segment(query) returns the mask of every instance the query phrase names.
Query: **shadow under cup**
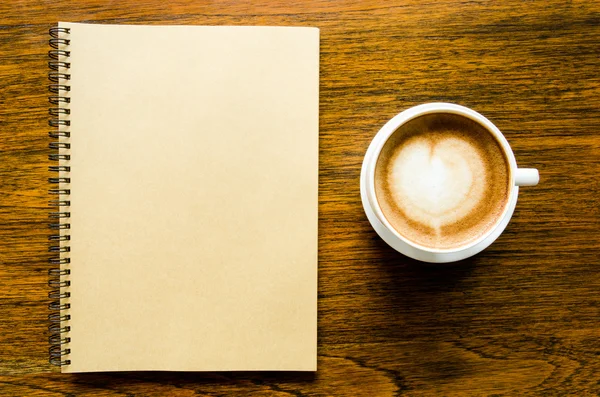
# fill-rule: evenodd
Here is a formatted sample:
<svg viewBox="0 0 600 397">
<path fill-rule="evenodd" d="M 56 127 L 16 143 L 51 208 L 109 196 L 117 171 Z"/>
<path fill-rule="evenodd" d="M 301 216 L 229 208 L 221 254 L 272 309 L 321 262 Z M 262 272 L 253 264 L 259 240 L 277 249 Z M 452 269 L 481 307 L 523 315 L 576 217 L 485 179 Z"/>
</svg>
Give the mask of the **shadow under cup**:
<svg viewBox="0 0 600 397">
<path fill-rule="evenodd" d="M 377 159 L 373 181 L 377 204 L 386 220 L 400 236 L 415 245 L 434 250 L 456 250 L 471 245 L 491 231 L 502 218 L 510 200 L 512 179 L 510 163 L 502 146 L 493 133 L 479 123 L 467 117 L 453 113 L 436 112 L 422 115 L 408 121 L 398 127 L 385 142 Z"/>
</svg>

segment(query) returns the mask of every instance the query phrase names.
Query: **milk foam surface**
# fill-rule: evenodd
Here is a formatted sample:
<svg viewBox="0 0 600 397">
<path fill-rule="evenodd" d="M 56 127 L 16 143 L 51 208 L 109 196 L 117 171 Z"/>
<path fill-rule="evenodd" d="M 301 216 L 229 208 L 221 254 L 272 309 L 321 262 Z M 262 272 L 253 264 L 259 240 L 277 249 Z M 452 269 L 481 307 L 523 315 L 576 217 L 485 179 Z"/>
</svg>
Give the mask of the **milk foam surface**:
<svg viewBox="0 0 600 397">
<path fill-rule="evenodd" d="M 377 200 L 384 216 L 398 233 L 410 241 L 423 246 L 438 249 L 456 249 L 468 244 L 487 232 L 501 216 L 508 202 L 509 193 L 510 169 L 502 148 L 493 135 L 482 126 L 462 116 L 451 114 L 433 114 L 413 119 L 396 130 L 385 144 L 378 158 L 375 173 L 375 189 Z"/>
<path fill-rule="evenodd" d="M 388 176 L 388 185 L 395 204 L 405 212 L 406 216 L 435 230 L 436 234 L 441 235 L 441 227 L 459 221 L 473 210 L 481 201 L 485 192 L 486 174 L 485 164 L 476 148 L 468 142 L 451 136 L 436 139 L 424 137 L 416 137 L 405 143 L 391 160 Z"/>
</svg>

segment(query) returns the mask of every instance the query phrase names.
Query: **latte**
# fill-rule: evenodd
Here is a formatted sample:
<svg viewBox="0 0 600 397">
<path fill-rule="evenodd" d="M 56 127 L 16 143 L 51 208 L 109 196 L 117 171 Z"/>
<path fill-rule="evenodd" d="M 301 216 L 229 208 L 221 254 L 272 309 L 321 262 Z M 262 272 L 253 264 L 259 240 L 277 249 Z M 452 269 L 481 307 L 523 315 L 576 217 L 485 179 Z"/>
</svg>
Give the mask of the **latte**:
<svg viewBox="0 0 600 397">
<path fill-rule="evenodd" d="M 378 203 L 386 219 L 397 232 L 411 242 L 429 248 L 447 250 L 465 246 L 487 233 L 501 217 L 508 202 L 510 190 L 510 166 L 499 142 L 486 128 L 466 117 L 449 113 L 436 113 L 418 117 L 400 126 L 390 137 L 384 145 L 377 161 L 375 172 L 375 191 Z"/>
</svg>

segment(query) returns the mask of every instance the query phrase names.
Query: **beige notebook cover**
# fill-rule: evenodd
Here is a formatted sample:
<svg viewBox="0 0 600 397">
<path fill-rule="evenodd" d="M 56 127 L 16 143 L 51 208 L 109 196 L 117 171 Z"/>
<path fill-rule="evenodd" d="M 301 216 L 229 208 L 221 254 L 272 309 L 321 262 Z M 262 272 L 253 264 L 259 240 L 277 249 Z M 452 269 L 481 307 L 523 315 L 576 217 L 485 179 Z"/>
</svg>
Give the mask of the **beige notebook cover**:
<svg viewBox="0 0 600 397">
<path fill-rule="evenodd" d="M 60 35 L 71 41 L 60 47 L 68 51 L 70 81 L 68 93 L 70 114 L 60 116 L 71 124 L 59 128 L 70 131 L 70 138 L 60 138 L 71 147 L 62 151 L 72 157 L 62 165 L 69 165 L 70 212 L 70 229 L 61 232 L 70 235 L 70 252 L 61 254 L 70 259 L 68 297 L 70 319 L 61 325 L 70 326 L 66 372 L 152 370 L 192 371 L 249 370 L 316 370 L 317 304 L 318 102 L 319 29 L 287 27 L 128 26 L 59 23 L 71 31 Z"/>
</svg>

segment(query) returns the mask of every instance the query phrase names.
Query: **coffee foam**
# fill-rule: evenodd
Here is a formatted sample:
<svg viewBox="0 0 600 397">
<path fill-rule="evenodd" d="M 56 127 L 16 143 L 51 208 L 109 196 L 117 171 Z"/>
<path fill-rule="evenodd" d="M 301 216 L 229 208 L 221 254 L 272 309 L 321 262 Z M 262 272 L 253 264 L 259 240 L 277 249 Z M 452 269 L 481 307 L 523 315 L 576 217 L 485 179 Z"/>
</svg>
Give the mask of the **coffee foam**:
<svg viewBox="0 0 600 397">
<path fill-rule="evenodd" d="M 490 133 L 478 124 L 461 116 L 449 114 L 436 114 L 418 118 L 402 126 L 385 144 L 376 166 L 376 195 L 385 217 L 400 234 L 419 245 L 439 249 L 459 248 L 483 235 L 495 222 L 502 213 L 508 200 L 509 167 L 500 145 Z"/>
</svg>

